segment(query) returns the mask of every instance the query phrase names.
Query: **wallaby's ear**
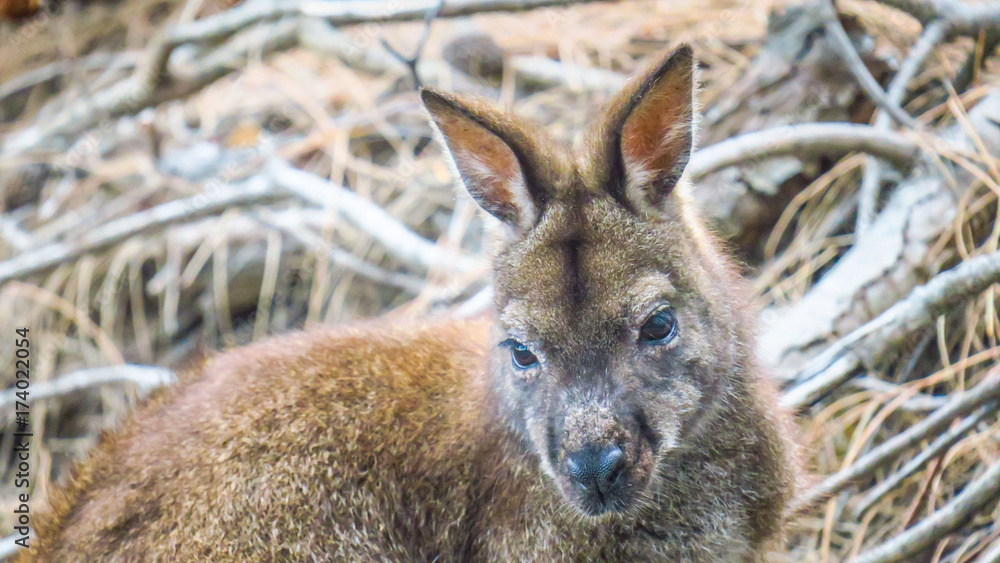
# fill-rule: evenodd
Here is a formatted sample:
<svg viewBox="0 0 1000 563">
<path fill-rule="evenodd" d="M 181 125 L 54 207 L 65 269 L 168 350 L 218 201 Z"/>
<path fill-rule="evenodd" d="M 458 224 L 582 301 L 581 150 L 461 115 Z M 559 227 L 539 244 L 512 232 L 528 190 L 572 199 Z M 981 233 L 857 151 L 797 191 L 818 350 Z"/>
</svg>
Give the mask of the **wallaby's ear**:
<svg viewBox="0 0 1000 563">
<path fill-rule="evenodd" d="M 470 194 L 485 210 L 517 230 L 527 231 L 534 225 L 547 199 L 547 195 L 538 188 L 533 176 L 533 150 L 525 128 L 498 108 L 483 101 L 464 101 L 455 96 L 423 87 L 421 97 L 446 150 L 449 154 L 456 170 Z"/>
<path fill-rule="evenodd" d="M 695 130 L 695 64 L 691 47 L 683 44 L 652 69 L 627 86 L 612 105 L 609 113 L 605 140 L 608 157 L 612 159 L 611 173 L 619 177 L 608 179 L 609 192 L 625 206 L 641 214 L 657 213 L 682 176 L 693 149 Z"/>
</svg>

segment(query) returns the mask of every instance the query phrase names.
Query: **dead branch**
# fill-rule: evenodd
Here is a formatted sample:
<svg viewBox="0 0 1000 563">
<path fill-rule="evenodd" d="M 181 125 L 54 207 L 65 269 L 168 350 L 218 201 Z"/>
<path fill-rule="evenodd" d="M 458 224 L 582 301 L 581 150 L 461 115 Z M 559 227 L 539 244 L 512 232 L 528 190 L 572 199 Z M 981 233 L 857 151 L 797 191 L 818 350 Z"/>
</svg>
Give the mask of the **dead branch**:
<svg viewBox="0 0 1000 563">
<path fill-rule="evenodd" d="M 137 113 L 142 110 L 170 100 L 188 96 L 241 67 L 249 57 L 270 54 L 296 45 L 298 29 L 295 22 L 280 22 L 269 28 L 264 27 L 252 28 L 240 33 L 215 50 L 196 60 L 178 63 L 168 75 L 156 69 L 144 68 L 132 76 L 84 99 L 66 105 L 65 100 L 59 99 L 50 102 L 61 107 L 51 120 L 41 122 L 10 135 L 2 145 L 4 156 L 9 157 L 20 153 L 42 149 L 63 150 L 62 144 L 53 142 L 58 137 L 73 137 L 98 126 L 105 120 Z"/>
<path fill-rule="evenodd" d="M 84 369 L 47 381 L 33 382 L 26 402 L 31 403 L 52 398 L 59 398 L 107 385 L 126 383 L 133 384 L 139 395 L 143 396 L 156 389 L 174 383 L 177 378 L 173 372 L 162 367 L 127 364 L 123 365 Z M 0 391 L 0 409 L 11 409 L 5 412 L 13 413 L 15 404 L 19 401 L 16 388 Z"/>
<path fill-rule="evenodd" d="M 257 176 L 237 184 L 222 187 L 216 190 L 189 198 L 168 202 L 97 227 L 74 240 L 50 244 L 37 249 L 25 252 L 0 263 L 0 284 L 13 280 L 17 280 L 121 242 L 125 239 L 182 222 L 217 213 L 237 206 L 259 204 L 284 198 L 288 195 L 274 188 L 262 177 Z"/>
<path fill-rule="evenodd" d="M 920 124 L 910 116 L 900 107 L 899 103 L 890 99 L 869 71 L 854 47 L 849 37 L 841 24 L 832 0 L 824 0 L 823 5 L 825 9 L 826 28 L 828 36 L 833 39 L 833 44 L 847 66 L 862 88 L 875 103 L 890 115 L 899 123 L 915 129 L 920 128 Z"/>
<path fill-rule="evenodd" d="M 151 54 L 151 66 L 156 74 L 163 74 L 174 50 L 181 45 L 216 42 L 229 37 L 242 30 L 260 23 L 283 19 L 300 20 L 319 19 L 333 26 L 346 26 L 370 22 L 387 23 L 426 19 L 432 12 L 434 18 L 448 18 L 500 11 L 519 11 L 597 1 L 593 0 L 451 0 L 445 3 L 438 0 L 416 0 L 402 4 L 396 0 L 385 0 L 361 3 L 354 2 L 334 3 L 315 0 L 259 0 L 243 4 L 214 16 L 186 24 L 170 31 Z"/>
<path fill-rule="evenodd" d="M 130 51 L 123 53 L 114 53 L 98 52 L 76 60 L 58 60 L 39 68 L 23 73 L 0 84 L 0 101 L 18 92 L 50 81 L 67 74 L 81 70 L 91 70 L 114 66 L 124 69 L 133 68 L 140 58 L 138 52 Z"/>
<path fill-rule="evenodd" d="M 806 2 L 772 14 L 766 39 L 740 74 L 706 105 L 703 121 L 703 147 L 738 135 L 798 123 L 867 121 L 873 105 L 843 64 L 825 28 L 826 19 L 820 2 Z M 762 242 L 772 230 L 784 210 L 811 182 L 830 168 L 827 154 L 801 158 L 784 157 L 730 167 L 705 177 L 692 194 L 715 229 L 737 249 L 743 258 L 755 262 L 764 256 Z M 874 47 L 873 36 L 850 16 L 842 16 L 842 21 L 865 64 L 875 76 L 882 77 L 889 69 L 889 63 Z M 828 222 L 830 229 L 839 229 L 854 212 L 854 198 L 845 198 Z"/>
<path fill-rule="evenodd" d="M 881 545 L 858 556 L 853 563 L 889 563 L 906 560 L 935 543 L 967 521 L 977 510 L 1000 497 L 1000 460 L 992 465 L 979 477 L 967 485 L 949 502 L 941 508 L 906 531 Z"/>
<path fill-rule="evenodd" d="M 866 152 L 888 161 L 900 168 L 906 169 L 918 153 L 918 146 L 914 141 L 902 134 L 876 130 L 870 126 L 845 123 L 811 123 L 783 126 L 746 134 L 720 142 L 694 152 L 686 171 L 694 180 L 726 167 L 771 157 L 791 155 L 842 154 L 854 151 Z"/>
<path fill-rule="evenodd" d="M 545 57 L 531 56 L 514 56 L 509 58 L 509 63 L 512 68 L 516 78 L 521 82 L 528 85 L 545 88 L 552 87 L 568 87 L 585 91 L 597 91 L 611 93 L 620 90 L 628 78 L 619 73 L 598 68 L 585 67 L 553 60 Z"/>
<path fill-rule="evenodd" d="M 392 254 L 405 263 L 412 265 L 418 265 L 424 269 L 436 269 L 453 272 L 468 272 L 480 267 L 480 262 L 473 258 L 453 255 L 415 233 L 379 206 L 342 187 L 304 171 L 295 168 L 277 159 L 268 162 L 266 173 L 276 185 L 295 194 L 304 200 L 323 207 L 332 210 L 380 243 Z"/>
<path fill-rule="evenodd" d="M 763 330 L 757 352 L 771 364 L 779 377 L 788 378 L 801 371 L 804 364 L 826 346 L 887 309 L 909 293 L 912 288 L 926 281 L 926 272 L 937 267 L 928 263 L 931 247 L 946 233 L 953 229 L 959 200 L 978 180 L 964 170 L 942 172 L 940 168 L 927 167 L 900 185 L 868 231 L 856 237 L 853 245 L 804 296 L 792 305 L 761 316 Z M 994 91 L 981 100 L 969 113 L 969 122 L 988 150 L 995 154 L 1000 148 L 1000 130 L 995 123 L 1000 122 L 1000 91 Z M 942 133 L 950 145 L 976 151 L 968 132 L 956 125 Z"/>
<path fill-rule="evenodd" d="M 973 297 L 1000 281 L 1000 251 L 963 261 L 952 269 L 937 275 L 924 285 L 914 288 L 908 296 L 877 317 L 830 346 L 808 364 L 795 378 L 796 384 L 782 396 L 782 404 L 789 408 L 800 408 L 810 404 L 847 380 L 867 361 L 873 363 L 876 357 L 915 331 L 931 323 L 936 316 Z"/>
<path fill-rule="evenodd" d="M 960 421 L 960 423 L 946 432 L 941 434 L 902 467 L 881 481 L 864 495 L 855 507 L 854 512 L 858 517 L 877 503 L 886 495 L 895 489 L 905 480 L 916 473 L 930 460 L 938 456 L 957 442 L 978 423 L 991 413 L 995 412 L 998 405 L 994 402 L 983 406 Z"/>
<path fill-rule="evenodd" d="M 420 293 L 424 287 L 424 282 L 418 278 L 407 274 L 387 271 L 372 265 L 344 250 L 328 243 L 318 235 L 303 227 L 303 213 L 284 213 L 263 213 L 260 219 L 263 223 L 276 228 L 293 236 L 314 252 L 326 254 L 333 263 L 374 281 L 401 288 L 415 295 Z"/>
<path fill-rule="evenodd" d="M 205 43 L 218 41 L 254 24 L 292 16 L 323 19 L 337 27 L 372 22 L 384 23 L 421 20 L 430 10 L 434 10 L 440 0 L 414 0 L 404 3 L 393 0 L 382 0 L 367 2 L 328 2 L 320 0 L 260 0 L 249 2 L 211 17 L 196 21 L 171 31 L 166 44 L 176 46 L 188 43 Z M 479 13 L 523 11 L 597 1 L 602 0 L 449 0 L 436 16 L 442 18 L 462 17 Z"/>
<path fill-rule="evenodd" d="M 839 492 L 856 481 L 870 476 L 876 469 L 893 461 L 904 451 L 917 445 L 920 441 L 943 431 L 957 418 L 965 416 L 979 407 L 1000 397 L 1000 372 L 994 370 L 990 375 L 969 391 L 957 394 L 948 404 L 921 421 L 882 443 L 863 456 L 859 458 L 848 468 L 829 476 L 820 483 L 809 489 L 793 501 L 789 514 L 800 513 L 811 508 L 817 503 Z"/>
<path fill-rule="evenodd" d="M 298 44 L 300 22 L 311 19 L 321 19 L 332 25 L 349 25 L 370 22 L 397 22 L 424 18 L 437 4 L 439 0 L 407 2 L 404 6 L 396 0 L 359 3 L 333 3 L 314 0 L 287 1 L 260 0 L 248 2 L 216 15 L 177 27 L 155 41 L 147 51 L 147 61 L 132 77 L 58 112 L 51 121 L 37 124 L 8 138 L 2 146 L 8 155 L 45 147 L 55 137 L 72 136 L 94 127 L 103 119 L 133 114 L 162 102 L 187 96 L 201 89 L 236 69 L 250 55 L 261 56 L 288 49 Z M 531 10 L 539 8 L 597 1 L 593 0 L 452 0 L 435 17 L 457 17 L 486 12 Z M 225 40 L 223 46 L 194 61 L 173 61 L 176 48 L 185 44 L 205 44 Z M 255 25 L 275 21 L 273 26 Z"/>
<path fill-rule="evenodd" d="M 434 20 L 439 16 L 445 5 L 445 0 L 439 0 L 436 6 L 427 11 L 424 20 L 424 27 L 422 33 L 414 50 L 414 54 L 409 57 L 404 56 L 383 37 L 380 37 L 380 42 L 387 51 L 405 65 L 409 70 L 414 84 L 414 88 L 419 89 L 423 86 L 417 67 L 420 58 L 430 34 L 431 28 Z"/>
<path fill-rule="evenodd" d="M 913 47 L 890 84 L 886 95 L 887 101 L 897 107 L 902 103 L 909 84 L 916 75 L 924 60 L 944 37 L 946 32 L 946 27 L 941 21 L 935 21 L 927 26 L 917 43 Z M 880 165 L 875 159 L 869 158 L 865 164 L 865 169 L 859 194 L 858 213 L 856 233 L 862 233 L 870 227 L 876 214 L 877 203 L 880 195 L 881 173 Z M 890 114 L 887 112 L 878 114 L 873 126 L 884 131 L 890 127 Z"/>
<path fill-rule="evenodd" d="M 194 223 L 176 226 L 166 235 L 167 263 L 147 282 L 145 290 L 148 295 L 162 300 L 161 320 L 167 334 L 172 336 L 181 329 L 180 315 L 181 289 L 187 295 L 202 295 L 211 290 L 212 279 L 208 272 L 198 275 L 189 283 L 180 284 L 180 266 L 171 266 L 170 256 L 182 256 L 202 246 L 223 228 L 225 237 L 246 259 L 230 260 L 227 266 L 227 299 L 233 311 L 244 311 L 260 304 L 261 287 L 267 281 L 267 232 L 269 227 L 291 235 L 287 240 L 282 240 L 281 263 L 285 265 L 309 255 L 329 258 L 334 265 L 378 283 L 400 288 L 416 295 L 425 287 L 425 281 L 411 274 L 385 270 L 331 244 L 317 234 L 336 225 L 337 217 L 320 208 L 290 208 L 277 211 L 261 208 L 253 211 L 224 219 L 213 217 Z"/>
<path fill-rule="evenodd" d="M 991 2 L 974 3 L 961 0 L 876 0 L 881 3 L 908 13 L 914 17 L 925 26 L 935 21 L 944 21 L 948 28 L 948 35 L 958 35 L 973 36 L 984 30 L 1000 28 L 1000 6 Z"/>
</svg>

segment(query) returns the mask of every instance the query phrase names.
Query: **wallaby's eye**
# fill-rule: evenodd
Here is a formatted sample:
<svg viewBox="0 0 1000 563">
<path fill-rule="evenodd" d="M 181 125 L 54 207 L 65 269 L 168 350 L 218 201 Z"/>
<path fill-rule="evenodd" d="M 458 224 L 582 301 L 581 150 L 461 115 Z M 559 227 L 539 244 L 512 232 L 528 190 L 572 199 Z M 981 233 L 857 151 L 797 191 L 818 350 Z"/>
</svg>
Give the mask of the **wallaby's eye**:
<svg viewBox="0 0 1000 563">
<path fill-rule="evenodd" d="M 510 339 L 501 344 L 510 349 L 511 353 L 512 363 L 515 368 L 523 370 L 534 366 L 539 363 L 537 358 L 533 352 L 523 344 L 513 339 Z"/>
<path fill-rule="evenodd" d="M 639 339 L 642 342 L 655 343 L 665 343 L 670 341 L 676 336 L 677 330 L 677 320 L 669 308 L 661 308 L 653 313 L 645 322 L 640 330 Z"/>
</svg>

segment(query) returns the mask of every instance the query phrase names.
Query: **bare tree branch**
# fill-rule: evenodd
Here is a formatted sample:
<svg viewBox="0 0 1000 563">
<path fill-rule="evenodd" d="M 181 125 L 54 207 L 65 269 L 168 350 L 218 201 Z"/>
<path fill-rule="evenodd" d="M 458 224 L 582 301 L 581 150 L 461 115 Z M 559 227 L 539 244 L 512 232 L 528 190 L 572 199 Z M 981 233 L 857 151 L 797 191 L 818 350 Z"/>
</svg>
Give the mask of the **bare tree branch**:
<svg viewBox="0 0 1000 563">
<path fill-rule="evenodd" d="M 841 154 L 853 151 L 866 152 L 888 161 L 899 168 L 906 169 L 912 164 L 919 151 L 918 144 L 903 134 L 886 131 L 879 131 L 869 126 L 846 123 L 811 123 L 776 127 L 738 136 L 698 150 L 693 155 L 686 171 L 694 180 L 723 168 L 744 162 L 779 156 L 828 153 Z"/>
<path fill-rule="evenodd" d="M 96 52 L 80 59 L 68 60 L 57 60 L 42 67 L 25 72 L 0 84 L 0 101 L 22 90 L 39 85 L 69 73 L 81 70 L 91 70 L 109 67 L 118 67 L 125 69 L 134 67 L 139 59 L 140 52 L 130 51 L 123 53 Z"/>
<path fill-rule="evenodd" d="M 331 2 L 320 0 L 266 0 L 247 3 L 214 16 L 196 21 L 174 30 L 169 34 L 168 44 L 175 45 L 219 41 L 255 23 L 292 16 L 323 19 L 334 25 L 343 26 L 371 22 L 388 23 L 423 19 L 428 11 L 435 8 L 440 0 L 412 0 L 404 3 L 397 0 L 379 0 L 364 2 Z M 448 0 L 445 7 L 436 15 L 441 18 L 452 18 L 499 11 L 521 11 L 606 0 Z"/>
<path fill-rule="evenodd" d="M 909 82 L 915 77 L 924 60 L 944 37 L 947 26 L 941 21 L 936 21 L 929 24 L 902 64 L 889 86 L 887 93 L 887 101 L 898 107 L 902 104 Z M 859 194 L 859 200 L 856 233 L 862 233 L 870 227 L 875 218 L 881 180 L 880 163 L 869 156 L 865 164 L 865 169 Z M 888 130 L 890 125 L 890 116 L 887 111 L 877 116 L 874 125 L 877 130 Z"/>
<path fill-rule="evenodd" d="M 252 205 L 287 198 L 287 194 L 275 189 L 262 177 L 257 176 L 242 182 L 192 197 L 168 202 L 97 227 L 75 240 L 50 244 L 18 255 L 0 263 L 0 284 L 13 280 L 18 280 L 60 264 L 108 247 L 128 238 L 179 223 L 223 211 L 240 205 Z"/>
<path fill-rule="evenodd" d="M 941 508 L 909 529 L 881 545 L 858 556 L 852 563 L 890 563 L 908 560 L 921 551 L 931 546 L 964 523 L 983 506 L 996 500 L 1000 494 L 1000 460 L 992 464 L 982 475 L 967 485 L 949 502 Z"/>
<path fill-rule="evenodd" d="M 34 382 L 30 387 L 27 400 L 28 403 L 58 397 L 62 397 L 110 384 L 129 383 L 135 385 L 140 395 L 145 395 L 160 387 L 172 384 L 177 380 L 176 376 L 172 371 L 161 367 L 126 364 L 121 365 L 84 369 L 70 373 L 48 381 Z M 13 413 L 13 407 L 18 402 L 17 389 L 10 389 L 0 392 L 0 409 L 12 409 L 6 412 Z"/>
<path fill-rule="evenodd" d="M 414 88 L 419 89 L 423 86 L 417 67 L 419 61 L 427 40 L 429 38 L 432 25 L 434 20 L 439 16 L 445 5 L 445 0 L 439 0 L 436 7 L 429 9 L 426 14 L 424 20 L 424 27 L 420 38 L 414 50 L 414 54 L 410 57 L 404 56 L 383 37 L 380 37 L 380 41 L 384 48 L 406 66 L 409 70 L 414 83 Z"/>
<path fill-rule="evenodd" d="M 71 137 L 98 126 L 103 120 L 133 114 L 166 101 L 190 95 L 242 66 L 250 55 L 265 55 L 292 47 L 298 42 L 297 22 L 285 21 L 270 27 L 260 27 L 248 29 L 199 59 L 174 67 L 166 74 L 159 69 L 144 66 L 132 76 L 86 98 L 68 104 L 61 98 L 50 103 L 62 106 L 51 120 L 43 121 L 9 136 L 1 145 L 6 156 L 29 151 L 42 149 L 61 150 L 63 146 L 51 143 L 55 137 Z"/>
<path fill-rule="evenodd" d="M 546 57 L 534 56 L 514 56 L 509 58 L 509 63 L 519 81 L 528 84 L 542 87 L 565 86 L 577 88 L 586 91 L 599 91 L 612 93 L 618 91 L 625 85 L 627 77 L 619 73 L 601 68 L 585 67 L 554 60 Z"/>
<path fill-rule="evenodd" d="M 277 185 L 307 201 L 335 211 L 342 217 L 380 243 L 392 254 L 404 262 L 413 265 L 419 265 L 426 269 L 440 269 L 444 271 L 465 272 L 479 268 L 481 264 L 478 259 L 454 255 L 415 233 L 379 206 L 342 187 L 304 171 L 292 167 L 286 163 L 276 159 L 269 162 L 266 173 Z"/>
<path fill-rule="evenodd" d="M 1000 251 L 963 261 L 952 269 L 939 274 L 922 286 L 915 287 L 908 296 L 877 317 L 830 346 L 810 362 L 795 378 L 797 384 L 789 389 L 780 400 L 788 408 L 801 408 L 815 401 L 844 382 L 860 368 L 863 359 L 873 358 L 914 331 L 929 324 L 937 315 L 985 290 L 995 283 L 1000 282 Z"/>
<path fill-rule="evenodd" d="M 1000 371 L 995 370 L 971 390 L 958 394 L 945 406 L 918 423 L 882 443 L 857 460 L 849 467 L 825 478 L 822 482 L 806 491 L 792 502 L 789 514 L 801 513 L 830 496 L 839 492 L 853 483 L 869 476 L 878 468 L 893 461 L 904 451 L 915 446 L 919 442 L 946 429 L 956 418 L 964 416 L 981 406 L 1000 397 Z"/>
<path fill-rule="evenodd" d="M 387 23 L 422 19 L 440 0 L 418 0 L 402 3 L 397 0 L 380 0 L 368 2 L 327 2 L 320 0 L 258 0 L 247 2 L 213 16 L 177 27 L 155 40 L 147 52 L 146 61 L 133 76 L 93 96 L 62 109 L 52 121 L 40 123 L 5 140 L 3 147 L 7 153 L 18 153 L 44 146 L 54 137 L 75 135 L 96 126 L 102 119 L 132 114 L 165 101 L 190 95 L 239 67 L 248 54 L 268 54 L 294 47 L 299 41 L 299 24 L 310 19 L 321 19 L 333 25 L 349 25 L 370 22 Z M 451 0 L 435 17 L 457 17 L 486 12 L 517 11 L 598 1 L 594 0 Z M 173 61 L 176 48 L 184 44 L 209 44 L 227 40 L 217 52 L 209 52 L 194 62 Z M 267 22 L 275 22 L 274 26 L 257 26 Z M 61 98 L 52 103 L 65 104 Z"/>
<path fill-rule="evenodd" d="M 867 233 L 855 235 L 853 246 L 795 303 L 765 311 L 761 318 L 762 331 L 757 349 L 760 356 L 772 366 L 772 373 L 786 380 L 801 372 L 807 362 L 825 349 L 829 343 L 838 340 L 908 295 L 914 287 L 928 280 L 928 272 L 933 273 L 941 266 L 932 262 L 931 250 L 954 226 L 959 211 L 957 204 L 979 181 L 973 174 L 961 168 L 950 169 L 922 165 L 918 172 L 909 176 L 890 197 Z M 1000 91 L 993 91 L 968 112 L 971 128 L 967 129 L 957 124 L 950 126 L 940 134 L 956 151 L 979 153 L 972 135 L 978 136 L 988 151 L 1000 150 Z"/>
<path fill-rule="evenodd" d="M 861 87 L 876 104 L 888 113 L 899 123 L 918 130 L 922 126 L 904 111 L 897 102 L 893 102 L 888 96 L 868 70 L 840 22 L 832 0 L 824 0 L 826 16 L 826 28 L 828 36 L 832 39 L 832 43 Z"/>
<path fill-rule="evenodd" d="M 957 442 L 968 432 L 988 415 L 996 411 L 997 403 L 994 402 L 983 406 L 963 419 L 957 426 L 940 435 L 902 467 L 881 481 L 864 495 L 854 509 L 855 514 L 859 516 L 873 506 L 887 494 L 897 488 L 903 481 L 916 473 L 930 460 L 938 456 Z"/>
<path fill-rule="evenodd" d="M 369 279 L 404 289 L 413 294 L 419 294 L 424 286 L 423 280 L 407 274 L 387 271 L 370 264 L 348 252 L 325 241 L 322 237 L 307 229 L 303 228 L 302 213 L 286 213 L 263 213 L 259 221 L 289 234 L 300 241 L 304 245 L 312 250 L 326 254 L 333 263 L 352 271 Z"/>
<path fill-rule="evenodd" d="M 947 404 L 947 397 L 943 396 L 933 396 L 922 393 L 918 393 L 908 399 L 899 406 L 901 410 L 913 412 L 924 412 L 933 411 Z M 886 393 L 901 394 L 905 392 L 902 386 L 879 379 L 875 377 L 866 376 L 857 378 L 851 380 L 852 384 L 861 389 L 882 393 Z"/>
<path fill-rule="evenodd" d="M 934 20 L 942 20 L 948 23 L 948 35 L 963 35 L 968 36 L 977 35 L 980 31 L 1000 28 L 1000 6 L 993 2 L 968 2 L 961 0 L 876 0 L 881 3 L 908 13 L 916 18 L 925 26 Z"/>
</svg>

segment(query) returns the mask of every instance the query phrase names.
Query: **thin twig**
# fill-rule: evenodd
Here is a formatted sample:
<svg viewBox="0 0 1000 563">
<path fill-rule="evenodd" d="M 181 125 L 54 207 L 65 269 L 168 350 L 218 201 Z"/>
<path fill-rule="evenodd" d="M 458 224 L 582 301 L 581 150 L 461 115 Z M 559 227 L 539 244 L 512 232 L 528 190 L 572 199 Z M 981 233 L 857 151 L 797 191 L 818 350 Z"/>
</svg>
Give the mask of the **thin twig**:
<svg viewBox="0 0 1000 563">
<path fill-rule="evenodd" d="M 939 433 L 953 422 L 955 418 L 962 417 L 988 402 L 1000 397 L 1000 372 L 994 371 L 971 390 L 958 394 L 944 407 L 936 411 L 925 419 L 887 440 L 857 460 L 847 468 L 829 476 L 820 483 L 806 491 L 793 502 L 790 513 L 800 513 L 812 507 L 817 503 L 837 493 L 858 480 L 870 476 L 873 471 L 897 458 L 904 451 L 912 447 L 929 436 Z"/>
<path fill-rule="evenodd" d="M 1000 494 L 1000 460 L 992 464 L 980 477 L 967 485 L 949 502 L 941 508 L 909 529 L 881 545 L 858 556 L 852 563 L 891 563 L 910 559 L 919 552 L 929 547 L 965 522 L 983 506 L 997 499 Z"/>
<path fill-rule="evenodd" d="M 930 444 L 894 473 L 884 479 L 864 495 L 854 508 L 855 515 L 859 516 L 880 501 L 886 495 L 898 487 L 903 481 L 919 471 L 927 462 L 937 456 L 960 440 L 963 436 L 988 415 L 996 411 L 997 402 L 983 406 L 963 419 L 957 426 L 940 435 Z"/>
<path fill-rule="evenodd" d="M 825 26 L 828 35 L 832 40 L 832 45 L 841 56 L 851 73 L 865 92 L 879 107 L 887 112 L 899 123 L 914 129 L 918 129 L 922 126 L 903 110 L 898 103 L 891 100 L 868 70 L 840 22 L 837 12 L 832 0 L 824 0 L 826 21 Z"/>
<path fill-rule="evenodd" d="M 430 33 L 433 23 L 445 6 L 446 0 L 440 0 L 435 8 L 428 10 L 424 19 L 424 27 L 420 38 L 414 50 L 414 54 L 410 57 L 404 56 L 386 40 L 384 36 L 380 38 L 380 42 L 387 51 L 405 65 L 408 69 L 414 82 L 414 88 L 419 90 L 424 84 L 419 75 L 417 66 Z"/>
<path fill-rule="evenodd" d="M 917 73 L 927 56 L 945 36 L 947 25 L 939 20 L 929 24 L 900 67 L 898 72 L 891 82 L 887 92 L 887 100 L 896 107 L 900 107 L 910 82 Z M 860 190 L 857 222 L 855 232 L 859 234 L 865 232 L 874 221 L 880 192 L 881 174 L 880 163 L 872 158 L 867 158 Z M 878 115 L 873 126 L 880 130 L 888 130 L 890 125 L 890 115 L 886 111 Z"/>
</svg>

